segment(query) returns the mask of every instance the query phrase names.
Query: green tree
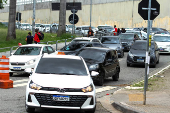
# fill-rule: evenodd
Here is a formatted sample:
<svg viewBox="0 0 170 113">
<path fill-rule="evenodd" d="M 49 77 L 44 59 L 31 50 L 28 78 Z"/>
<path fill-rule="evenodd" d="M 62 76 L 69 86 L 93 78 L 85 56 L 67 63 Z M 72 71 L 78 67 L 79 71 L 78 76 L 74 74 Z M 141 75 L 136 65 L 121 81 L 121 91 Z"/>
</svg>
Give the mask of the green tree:
<svg viewBox="0 0 170 113">
<path fill-rule="evenodd" d="M 0 9 L 1 9 L 5 8 L 3 7 L 3 3 L 7 3 L 7 0 L 0 0 Z"/>
<path fill-rule="evenodd" d="M 16 32 L 15 28 L 16 14 L 16 0 L 10 0 L 9 13 L 8 29 L 8 31 L 6 39 L 8 41 L 12 39 L 16 39 Z"/>
</svg>

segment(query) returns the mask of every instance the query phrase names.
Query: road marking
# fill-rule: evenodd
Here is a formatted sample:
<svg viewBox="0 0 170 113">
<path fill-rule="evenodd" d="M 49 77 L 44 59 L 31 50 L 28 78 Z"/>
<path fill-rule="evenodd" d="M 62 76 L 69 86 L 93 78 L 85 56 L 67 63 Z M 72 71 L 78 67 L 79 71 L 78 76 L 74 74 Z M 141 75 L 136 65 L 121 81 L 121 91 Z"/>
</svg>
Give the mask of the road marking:
<svg viewBox="0 0 170 113">
<path fill-rule="evenodd" d="M 20 80 L 12 81 L 15 83 L 23 82 L 27 81 L 27 83 L 29 79 L 24 79 Z"/>
<path fill-rule="evenodd" d="M 104 91 L 111 90 L 116 88 L 118 87 L 105 86 L 107 87 L 104 87 L 96 89 L 96 93 L 99 93 Z"/>
<path fill-rule="evenodd" d="M 26 86 L 28 84 L 26 83 L 21 83 L 23 84 L 18 84 L 12 86 L 14 87 L 19 87 Z"/>
</svg>

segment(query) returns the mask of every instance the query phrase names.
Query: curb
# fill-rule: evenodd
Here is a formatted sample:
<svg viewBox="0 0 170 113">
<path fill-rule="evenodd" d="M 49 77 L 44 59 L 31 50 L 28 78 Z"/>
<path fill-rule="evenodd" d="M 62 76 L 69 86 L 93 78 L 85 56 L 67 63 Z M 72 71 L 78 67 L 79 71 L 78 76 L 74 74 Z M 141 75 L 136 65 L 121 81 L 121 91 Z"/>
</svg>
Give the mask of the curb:
<svg viewBox="0 0 170 113">
<path fill-rule="evenodd" d="M 141 111 L 140 111 L 133 108 L 127 105 L 123 105 L 123 103 L 119 102 L 120 103 L 114 102 L 113 101 L 112 105 L 114 108 L 122 112 L 123 113 L 146 113 Z"/>
</svg>

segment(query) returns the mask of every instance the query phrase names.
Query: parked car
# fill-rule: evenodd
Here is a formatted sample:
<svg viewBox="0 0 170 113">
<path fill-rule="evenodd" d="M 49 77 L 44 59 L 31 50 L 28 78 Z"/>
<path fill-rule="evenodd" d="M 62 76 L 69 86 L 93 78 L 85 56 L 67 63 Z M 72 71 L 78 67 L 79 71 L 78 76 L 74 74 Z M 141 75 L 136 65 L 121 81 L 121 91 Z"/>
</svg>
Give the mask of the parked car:
<svg viewBox="0 0 170 113">
<path fill-rule="evenodd" d="M 39 31 L 44 32 L 50 32 L 51 24 L 41 24 L 39 28 Z"/>
<path fill-rule="evenodd" d="M 88 33 L 89 29 L 90 26 L 79 26 L 77 27 L 76 28 L 75 33 L 83 36 L 84 37 L 86 37 Z M 94 34 L 95 36 L 95 34 L 98 29 L 92 26 L 91 25 L 92 31 L 93 29 Z"/>
<path fill-rule="evenodd" d="M 119 35 L 120 37 L 120 38 L 124 51 L 129 51 L 131 46 L 132 44 L 133 46 L 133 44 L 136 40 L 140 40 L 140 39 L 137 34 L 131 33 L 123 33 Z"/>
<path fill-rule="evenodd" d="M 19 26 L 20 29 L 23 30 L 30 30 L 30 26 L 32 26 L 28 23 L 20 23 Z"/>
<path fill-rule="evenodd" d="M 145 40 L 137 40 L 131 47 L 127 56 L 127 66 L 130 66 L 134 64 L 143 65 L 145 64 L 146 55 L 146 51 L 147 41 Z M 150 56 L 150 67 L 154 67 L 155 68 L 157 63 L 159 63 L 159 50 L 157 45 L 156 42 L 152 41 L 151 43 Z"/>
<path fill-rule="evenodd" d="M 68 29 L 68 32 L 72 33 L 73 25 L 74 24 L 68 24 L 66 25 Z M 76 25 L 75 28 L 76 30 Z"/>
<path fill-rule="evenodd" d="M 104 47 L 101 43 L 97 42 L 85 42 L 81 41 L 79 42 L 74 42 L 70 43 L 62 48 L 57 52 L 61 53 L 59 52 L 64 52 L 64 54 L 69 55 L 75 55 L 77 52 L 86 47 Z"/>
<path fill-rule="evenodd" d="M 109 77 L 113 77 L 111 78 L 115 81 L 118 81 L 119 77 L 120 69 L 119 61 L 117 55 L 118 57 L 116 50 L 114 50 L 107 48 L 91 47 L 88 47 L 84 48 L 80 51 L 79 51 L 77 55 L 83 57 L 83 58 L 85 61 L 89 69 L 90 73 L 93 71 L 95 71 L 99 73 L 96 77 L 93 77 L 93 80 L 99 83 L 97 84 L 101 86 L 102 86 L 104 82 L 104 79 Z"/>
<path fill-rule="evenodd" d="M 50 33 L 57 33 L 58 29 L 58 24 L 54 23 L 55 24 L 52 24 L 50 29 Z"/>
<path fill-rule="evenodd" d="M 30 68 L 34 69 L 35 65 L 38 60 L 44 53 L 49 54 L 55 54 L 56 56 L 57 52 L 49 45 L 37 44 L 31 44 L 27 45 L 23 45 L 17 48 L 17 49 L 13 54 L 13 55 L 9 57 L 9 70 L 10 68 L 9 72 L 11 77 L 13 74 L 14 73 L 24 73 L 25 71 L 25 69 Z"/>
<path fill-rule="evenodd" d="M 101 40 L 101 43 L 105 46 L 111 49 L 112 49 L 116 50 L 119 57 L 123 58 L 124 54 L 123 48 L 121 43 L 120 38 L 119 36 L 103 36 Z"/>
<path fill-rule="evenodd" d="M 98 27 L 98 30 L 108 28 L 114 28 L 110 25 L 98 25 L 97 29 Z"/>
<path fill-rule="evenodd" d="M 153 40 L 157 43 L 159 50 L 160 53 L 170 53 L 170 35 L 168 34 L 162 34 L 164 35 L 160 34 L 157 34 L 153 36 Z"/>
<path fill-rule="evenodd" d="M 73 110 L 77 110 L 84 111 L 88 113 L 94 113 L 96 108 L 96 94 L 95 87 L 91 78 L 91 76 L 95 76 L 99 73 L 97 72 L 92 72 L 90 76 L 90 74 L 86 64 L 82 58 L 78 56 L 61 55 L 57 55 L 49 56 L 44 55 L 39 61 L 36 66 L 35 69 L 29 79 L 26 89 L 25 101 L 25 105 L 26 111 L 32 113 L 34 112 L 36 108 L 51 108 L 56 109 Z"/>
<path fill-rule="evenodd" d="M 41 23 L 35 23 L 35 29 L 38 29 L 39 31 Z M 30 29 L 32 32 L 32 25 L 30 25 Z"/>
</svg>

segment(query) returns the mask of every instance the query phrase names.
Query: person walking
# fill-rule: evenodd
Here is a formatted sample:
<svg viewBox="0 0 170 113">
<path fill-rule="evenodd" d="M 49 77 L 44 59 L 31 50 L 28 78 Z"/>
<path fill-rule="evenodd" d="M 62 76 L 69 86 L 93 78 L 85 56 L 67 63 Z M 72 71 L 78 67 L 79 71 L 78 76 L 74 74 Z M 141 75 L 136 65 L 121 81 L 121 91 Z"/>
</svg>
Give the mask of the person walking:
<svg viewBox="0 0 170 113">
<path fill-rule="evenodd" d="M 28 32 L 28 35 L 25 40 L 27 43 L 28 44 L 32 44 L 33 42 L 33 38 L 35 37 L 31 36 L 31 32 Z"/>
<path fill-rule="evenodd" d="M 88 32 L 87 37 L 94 36 L 94 33 L 92 29 L 90 28 L 92 27 L 89 27 L 89 31 Z"/>
<path fill-rule="evenodd" d="M 114 29 L 113 32 L 114 36 L 117 36 L 117 32 L 118 28 L 117 30 L 116 25 L 114 25 Z"/>
<path fill-rule="evenodd" d="M 38 29 L 35 29 L 35 30 L 34 43 L 37 44 L 40 42 L 39 36 L 41 36 L 41 35 L 38 31 Z"/>
</svg>

